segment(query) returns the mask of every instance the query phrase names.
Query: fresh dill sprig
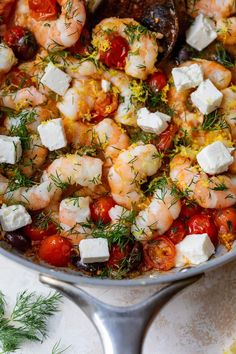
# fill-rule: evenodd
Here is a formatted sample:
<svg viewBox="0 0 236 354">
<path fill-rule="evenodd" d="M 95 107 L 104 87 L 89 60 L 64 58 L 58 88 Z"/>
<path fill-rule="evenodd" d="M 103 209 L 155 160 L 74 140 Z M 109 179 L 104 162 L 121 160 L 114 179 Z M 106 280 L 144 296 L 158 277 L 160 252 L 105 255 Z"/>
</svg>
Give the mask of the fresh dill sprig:
<svg viewBox="0 0 236 354">
<path fill-rule="evenodd" d="M 144 143 L 144 144 L 148 144 L 153 140 L 156 138 L 156 134 L 148 133 L 145 132 L 141 130 L 138 130 L 131 134 L 130 135 L 132 144 L 140 141 Z"/>
<path fill-rule="evenodd" d="M 229 69 L 232 69 L 234 66 L 234 62 L 230 55 L 227 52 L 224 47 L 221 43 L 218 43 L 216 46 L 216 53 L 214 57 L 214 59 L 225 67 Z"/>
<path fill-rule="evenodd" d="M 21 347 L 22 344 L 26 341 L 42 341 L 47 335 L 47 320 L 59 310 L 59 303 L 61 302 L 62 296 L 58 293 L 50 294 L 46 296 L 39 295 L 38 296 L 34 293 L 30 293 L 25 291 L 17 296 L 16 303 L 10 316 L 6 319 L 4 311 L 0 320 L 0 346 L 3 354 L 14 352 Z M 1 292 L 0 297 L 2 303 L 6 300 Z"/>
<path fill-rule="evenodd" d="M 156 94 L 154 94 L 150 91 L 149 90 L 148 105 L 151 109 L 157 109 L 161 112 L 171 116 L 171 118 L 174 114 L 174 112 L 172 108 L 163 100 L 162 93 L 160 92 Z"/>
<path fill-rule="evenodd" d="M 228 125 L 224 118 L 223 114 L 218 110 L 215 110 L 215 111 L 209 114 L 204 116 L 204 120 L 201 127 L 203 131 L 204 130 L 209 131 L 225 129 L 228 128 Z"/>
<path fill-rule="evenodd" d="M 35 184 L 34 183 L 30 178 L 29 178 L 25 175 L 23 173 L 18 167 L 16 167 L 13 172 L 13 174 L 8 185 L 8 187 L 7 191 L 10 192 L 14 191 L 19 188 L 22 187 L 26 187 L 28 188 Z"/>
<path fill-rule="evenodd" d="M 68 181 L 63 181 L 59 175 L 57 171 L 56 174 L 57 175 L 50 175 L 50 179 L 52 180 L 56 187 L 61 188 L 59 189 L 64 190 L 66 189 L 71 185 L 70 180 L 70 178 L 68 178 Z"/>
<path fill-rule="evenodd" d="M 56 343 L 55 344 L 52 349 L 52 353 L 50 354 L 61 354 L 66 352 L 70 347 L 71 346 L 65 347 L 67 348 L 62 348 L 61 345 L 61 340 L 60 340 Z"/>
<path fill-rule="evenodd" d="M 137 24 L 130 24 L 126 24 L 126 26 L 124 32 L 127 35 L 129 43 L 132 44 L 137 40 L 138 42 L 142 36 L 145 35 L 149 34 L 153 39 L 156 39 L 156 34 L 148 29 L 148 28 L 140 24 L 136 25 Z"/>
<path fill-rule="evenodd" d="M 27 125 L 34 122 L 35 121 L 36 111 L 31 109 L 32 110 L 22 110 L 21 112 L 17 113 L 13 113 L 9 115 L 10 120 L 15 120 L 15 124 L 12 124 L 11 128 L 10 129 L 9 135 L 13 136 L 17 136 L 20 138 L 23 150 L 26 150 L 30 148 L 31 135 L 29 130 L 27 127 Z"/>
<path fill-rule="evenodd" d="M 0 317 L 1 319 L 4 314 L 5 312 L 5 307 L 6 303 L 4 295 L 1 290 L 0 293 Z"/>
</svg>

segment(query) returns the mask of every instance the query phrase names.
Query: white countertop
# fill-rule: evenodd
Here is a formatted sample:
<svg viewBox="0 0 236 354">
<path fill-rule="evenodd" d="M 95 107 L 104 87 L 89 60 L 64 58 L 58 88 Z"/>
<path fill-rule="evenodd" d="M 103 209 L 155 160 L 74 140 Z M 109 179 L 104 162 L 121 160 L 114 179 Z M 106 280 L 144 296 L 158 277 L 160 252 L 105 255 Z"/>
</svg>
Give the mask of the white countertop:
<svg viewBox="0 0 236 354">
<path fill-rule="evenodd" d="M 170 301 L 154 321 L 145 340 L 143 354 L 223 354 L 224 349 L 228 347 L 236 337 L 236 262 L 209 273 L 206 277 L 190 287 Z M 51 354 L 52 346 L 60 339 L 64 347 L 72 345 L 64 354 L 102 354 L 102 349 L 99 337 L 91 323 L 77 307 L 65 298 L 60 312 L 51 319 L 49 325 L 49 338 L 42 344 L 27 344 L 16 353 L 27 354 Z M 0 256 L 0 288 L 6 296 L 8 305 L 13 306 L 17 293 L 26 289 L 40 293 L 47 293 L 51 290 L 39 283 L 37 274 L 22 267 Z M 99 299 L 113 304 L 126 305 L 136 302 L 155 291 L 155 287 L 145 288 L 146 289 L 85 288 Z"/>
</svg>

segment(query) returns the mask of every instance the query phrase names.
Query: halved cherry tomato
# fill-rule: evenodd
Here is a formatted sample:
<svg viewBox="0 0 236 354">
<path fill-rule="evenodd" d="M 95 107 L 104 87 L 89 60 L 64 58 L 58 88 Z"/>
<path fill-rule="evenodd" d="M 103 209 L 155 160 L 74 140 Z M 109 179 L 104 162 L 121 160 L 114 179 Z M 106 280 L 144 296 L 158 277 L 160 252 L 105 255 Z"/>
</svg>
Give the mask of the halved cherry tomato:
<svg viewBox="0 0 236 354">
<path fill-rule="evenodd" d="M 54 223 L 50 222 L 52 223 L 49 223 L 47 228 L 45 229 L 40 228 L 34 225 L 35 224 L 30 224 L 24 227 L 23 229 L 23 233 L 33 241 L 40 241 L 44 239 L 46 237 L 51 235 L 55 235 L 57 231 L 57 229 Z"/>
<path fill-rule="evenodd" d="M 157 93 L 164 88 L 167 84 L 167 78 L 166 74 L 160 71 L 153 73 L 147 80 L 147 83 L 150 89 L 153 93 Z"/>
<path fill-rule="evenodd" d="M 110 48 L 106 51 L 101 51 L 100 54 L 100 59 L 103 63 L 109 67 L 119 68 L 123 68 L 125 66 L 126 58 L 128 54 L 130 48 L 128 43 L 126 39 L 119 35 L 115 35 L 117 36 L 113 36 L 110 40 Z"/>
<path fill-rule="evenodd" d="M 116 205 L 116 204 L 112 197 L 108 196 L 103 196 L 105 197 L 101 197 L 94 201 L 90 206 L 91 213 L 91 217 L 94 222 L 102 222 L 105 224 L 110 222 L 112 220 L 111 219 L 108 212 L 109 212 L 110 209 Z"/>
<path fill-rule="evenodd" d="M 165 131 L 159 135 L 158 140 L 159 141 L 155 144 L 158 150 L 164 151 L 170 148 L 171 148 L 175 134 L 177 133 L 178 129 L 177 125 L 176 125 L 173 123 L 171 123 Z"/>
<path fill-rule="evenodd" d="M 117 110 L 118 106 L 118 96 L 112 93 L 113 92 L 107 92 L 109 93 L 102 92 L 96 100 L 95 104 L 94 105 L 94 116 L 97 117 L 95 116 L 105 117 L 110 116 Z"/>
<path fill-rule="evenodd" d="M 219 233 L 224 234 L 230 233 L 231 234 L 236 234 L 236 209 L 232 207 L 224 209 L 220 210 L 217 211 L 217 212 L 214 219 L 215 223 L 219 230 Z"/>
<path fill-rule="evenodd" d="M 40 21 L 51 20 L 55 20 L 57 17 L 57 5 L 56 7 L 57 1 L 55 0 L 28 0 L 28 3 L 30 11 L 30 16 L 34 18 L 35 20 Z"/>
<path fill-rule="evenodd" d="M 176 244 L 183 240 L 184 238 L 187 234 L 186 230 L 186 226 L 184 222 L 180 220 L 175 220 L 172 225 L 169 229 L 165 234 L 165 236 L 173 242 L 173 244 Z"/>
<path fill-rule="evenodd" d="M 82 56 L 84 56 L 88 54 L 90 50 L 91 40 L 91 38 L 90 33 L 87 28 L 83 28 L 79 40 L 73 46 L 69 48 L 69 51 L 73 54 L 78 54 Z"/>
<path fill-rule="evenodd" d="M 218 231 L 212 217 L 210 215 L 206 214 L 196 214 L 189 219 L 187 223 L 188 229 L 188 233 L 191 234 L 198 234 L 207 233 L 210 238 L 212 242 L 215 246 L 218 244 Z"/>
<path fill-rule="evenodd" d="M 194 203 L 189 203 L 185 201 L 182 201 L 182 205 L 180 215 L 179 217 L 184 220 L 188 220 L 189 219 L 193 216 L 200 213 L 201 211 L 201 207 L 198 205 Z"/>
<path fill-rule="evenodd" d="M 7 75 L 5 81 L 8 86 L 13 86 L 17 88 L 18 89 L 25 88 L 34 85 L 34 84 L 31 79 L 31 78 L 27 73 L 20 70 L 18 69 L 20 68 L 13 68 Z"/>
<path fill-rule="evenodd" d="M 144 245 L 144 259 L 145 263 L 149 269 L 153 268 L 159 270 L 166 271 L 174 267 L 175 265 L 175 261 L 176 251 L 175 246 L 171 240 L 164 236 L 161 236 L 157 238 Z"/>
<path fill-rule="evenodd" d="M 126 258 L 130 251 L 130 246 L 128 245 L 122 249 L 121 248 L 119 245 L 113 245 L 111 248 L 110 253 L 110 257 L 107 263 L 106 264 L 108 267 L 115 268 L 119 267 L 119 264 Z"/>
<path fill-rule="evenodd" d="M 70 257 L 72 248 L 72 244 L 69 240 L 58 235 L 51 235 L 42 241 L 41 245 L 39 249 L 39 257 L 46 262 L 54 266 L 63 267 L 67 267 L 70 260 Z"/>
</svg>

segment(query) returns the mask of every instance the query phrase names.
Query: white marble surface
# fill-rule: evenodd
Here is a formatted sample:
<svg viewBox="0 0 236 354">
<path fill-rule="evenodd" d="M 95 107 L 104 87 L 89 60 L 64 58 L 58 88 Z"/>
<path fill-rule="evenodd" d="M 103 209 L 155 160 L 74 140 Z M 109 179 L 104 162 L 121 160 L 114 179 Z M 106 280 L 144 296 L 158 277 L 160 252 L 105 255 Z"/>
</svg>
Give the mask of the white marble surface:
<svg viewBox="0 0 236 354">
<path fill-rule="evenodd" d="M 210 273 L 203 279 L 175 297 L 161 312 L 154 321 L 148 332 L 143 349 L 143 354 L 223 354 L 224 349 L 228 347 L 236 337 L 236 262 Z M 49 338 L 42 344 L 27 344 L 17 353 L 26 354 L 51 354 L 52 346 L 60 339 L 64 346 L 72 345 L 65 353 L 70 354 L 102 354 L 102 349 L 99 337 L 92 325 L 82 312 L 69 301 L 64 299 L 61 310 L 49 323 Z M 5 294 L 11 307 L 18 292 L 27 289 L 41 293 L 48 293 L 49 289 L 39 283 L 37 274 L 22 267 L 0 256 L 0 288 Z M 156 287 L 144 288 L 146 289 L 90 288 L 85 289 L 104 301 L 121 305 L 127 305 L 136 302 L 155 291 Z"/>
</svg>

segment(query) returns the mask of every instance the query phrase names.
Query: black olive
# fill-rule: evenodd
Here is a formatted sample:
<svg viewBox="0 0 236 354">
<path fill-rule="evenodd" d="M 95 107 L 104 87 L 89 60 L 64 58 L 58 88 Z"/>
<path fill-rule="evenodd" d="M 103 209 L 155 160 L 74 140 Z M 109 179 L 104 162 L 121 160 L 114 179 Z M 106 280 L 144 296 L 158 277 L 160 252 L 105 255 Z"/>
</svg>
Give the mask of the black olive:
<svg viewBox="0 0 236 354">
<path fill-rule="evenodd" d="M 8 232 L 5 234 L 5 238 L 8 243 L 13 247 L 20 251 L 24 252 L 30 248 L 31 246 L 31 240 L 22 234 L 21 235 L 20 231 L 16 231 L 12 232 Z"/>
<path fill-rule="evenodd" d="M 129 271 L 132 271 L 137 270 L 137 269 L 141 263 L 143 259 L 143 248 L 141 243 L 137 241 L 134 244 L 132 249 L 127 258 L 127 262 Z"/>
<path fill-rule="evenodd" d="M 71 260 L 71 262 L 75 267 L 84 272 L 90 273 L 92 275 L 96 275 L 98 271 L 102 269 L 104 266 L 104 264 L 102 263 L 94 263 L 86 264 L 82 263 L 80 257 L 72 253 Z"/>
<path fill-rule="evenodd" d="M 180 48 L 180 49 L 177 53 L 175 58 L 178 64 L 179 64 L 186 61 L 190 59 L 192 55 L 191 50 L 187 45 L 185 45 Z"/>
<path fill-rule="evenodd" d="M 25 30 L 24 36 L 21 37 L 13 48 L 12 48 L 17 58 L 21 59 L 22 60 L 29 60 L 33 58 L 36 54 L 38 49 L 38 45 L 34 35 L 31 31 L 27 30 Z"/>
</svg>

